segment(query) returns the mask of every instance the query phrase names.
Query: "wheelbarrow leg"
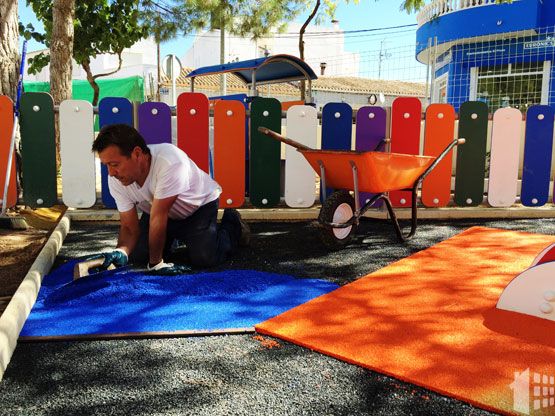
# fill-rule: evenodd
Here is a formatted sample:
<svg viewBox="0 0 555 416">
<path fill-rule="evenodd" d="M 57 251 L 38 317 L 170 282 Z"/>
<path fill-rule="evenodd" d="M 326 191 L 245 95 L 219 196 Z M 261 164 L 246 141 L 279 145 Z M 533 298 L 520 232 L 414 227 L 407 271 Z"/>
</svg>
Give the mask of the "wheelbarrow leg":
<svg viewBox="0 0 555 416">
<path fill-rule="evenodd" d="M 321 187 L 322 197 L 322 201 L 325 201 L 327 198 L 326 180 L 325 173 L 325 168 L 323 162 L 319 159 L 317 162 L 320 168 L 320 173 L 321 183 L 320 181 Z"/>
<path fill-rule="evenodd" d="M 355 209 L 354 217 L 356 218 L 356 223 L 358 224 L 361 213 L 359 197 L 358 173 L 358 170 L 356 165 L 354 161 L 350 160 L 349 162 L 351 166 L 352 170 L 353 178 L 354 189 Z"/>
<path fill-rule="evenodd" d="M 394 229 L 400 242 L 405 242 L 412 238 L 416 231 L 417 225 L 417 208 L 416 199 L 418 186 L 415 186 L 412 191 L 413 192 L 411 212 L 411 226 L 410 230 L 406 235 L 402 232 L 401 227 L 395 213 L 389 198 L 385 193 L 376 194 L 361 208 L 356 208 L 354 213 L 351 219 L 342 224 L 339 224 L 327 222 L 322 224 L 335 228 L 340 228 L 359 224 L 360 219 L 368 209 L 374 205 L 377 201 L 381 199 L 384 201 L 392 221 Z M 355 203 L 358 195 L 355 192 Z"/>
<path fill-rule="evenodd" d="M 398 238 L 401 242 L 405 242 L 412 238 L 416 232 L 417 224 L 417 185 L 415 185 L 412 190 L 411 222 L 411 226 L 410 231 L 406 234 L 403 233 L 399 224 L 398 220 L 394 211 L 391 203 L 389 199 L 385 194 L 381 194 L 378 199 L 383 199 L 385 203 L 390 216 L 393 223 L 394 228 Z"/>
<path fill-rule="evenodd" d="M 452 141 L 426 170 L 414 183 L 412 190 L 411 221 L 411 227 L 408 234 L 403 234 L 389 198 L 385 195 L 381 195 L 380 198 L 384 200 L 390 216 L 393 222 L 394 228 L 399 240 L 402 242 L 408 241 L 415 233 L 417 226 L 417 191 L 420 185 L 428 174 L 429 174 L 454 147 L 465 143 L 465 138 L 460 138 Z"/>
</svg>

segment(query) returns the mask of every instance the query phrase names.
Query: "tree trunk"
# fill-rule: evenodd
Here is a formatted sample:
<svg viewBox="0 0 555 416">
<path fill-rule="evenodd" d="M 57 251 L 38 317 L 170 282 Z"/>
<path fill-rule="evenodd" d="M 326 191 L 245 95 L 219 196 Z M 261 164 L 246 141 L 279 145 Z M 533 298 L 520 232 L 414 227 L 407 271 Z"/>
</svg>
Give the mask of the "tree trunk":
<svg viewBox="0 0 555 416">
<path fill-rule="evenodd" d="M 59 105 L 64 100 L 71 99 L 72 91 L 72 64 L 74 33 L 75 0 L 53 0 L 53 21 L 52 36 L 50 46 L 50 89 L 55 105 Z M 60 166 L 59 137 L 59 116 L 55 115 L 55 121 L 57 160 L 58 166 Z"/>
<path fill-rule="evenodd" d="M 75 0 L 54 0 L 53 5 L 53 21 L 52 36 L 50 48 L 50 77 L 51 93 L 53 97 L 55 105 L 59 105 L 64 100 L 71 98 L 72 88 L 72 63 L 74 32 Z"/>
<path fill-rule="evenodd" d="M 18 78 L 19 63 L 18 40 L 18 0 L 2 0 L 0 3 L 0 94 L 10 96 L 15 101 Z"/>
<path fill-rule="evenodd" d="M 86 73 L 87 79 L 89 83 L 93 89 L 93 98 L 92 105 L 95 106 L 98 104 L 99 92 L 99 87 L 96 81 L 96 77 L 92 74 L 90 66 L 90 60 L 86 59 L 88 60 L 83 61 L 81 64 Z"/>
<path fill-rule="evenodd" d="M 122 66 L 122 51 L 117 52 L 118 60 L 118 67 L 114 70 L 110 72 L 99 74 L 93 75 L 91 70 L 90 63 L 90 59 L 84 60 L 81 64 L 86 73 L 87 79 L 89 83 L 93 89 L 93 96 L 92 105 L 97 107 L 99 99 L 99 93 L 100 91 L 99 86 L 96 81 L 97 78 L 111 75 L 118 72 Z"/>
<path fill-rule="evenodd" d="M 301 60 L 304 60 L 304 34 L 307 27 L 312 20 L 315 16 L 321 4 L 321 0 L 317 0 L 315 6 L 313 10 L 307 19 L 302 26 L 299 33 L 299 51 L 300 55 L 299 56 Z M 306 93 L 306 83 L 303 79 L 301 82 L 301 100 L 305 101 Z"/>
<path fill-rule="evenodd" d="M 8 96 L 12 99 L 15 105 L 19 73 L 20 58 L 18 50 L 18 0 L 0 0 L 0 94 Z M 12 162 L 16 164 L 16 179 L 17 195 L 20 196 L 21 186 L 21 174 L 19 162 L 19 140 L 20 142 L 19 128 L 17 128 L 15 140 L 15 156 Z M 1 183 L 0 193 L 4 192 L 4 182 Z M 7 166 L 1 166 L 0 169 L 5 170 Z"/>
</svg>

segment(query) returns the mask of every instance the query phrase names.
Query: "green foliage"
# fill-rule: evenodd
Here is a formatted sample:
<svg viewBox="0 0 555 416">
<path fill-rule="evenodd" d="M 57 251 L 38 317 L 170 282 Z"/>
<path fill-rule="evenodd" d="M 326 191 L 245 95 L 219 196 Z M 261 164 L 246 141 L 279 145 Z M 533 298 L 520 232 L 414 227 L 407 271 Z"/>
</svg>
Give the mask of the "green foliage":
<svg viewBox="0 0 555 416">
<path fill-rule="evenodd" d="M 404 10 L 408 13 L 412 13 L 417 11 L 425 4 L 425 0 L 403 0 L 400 7 L 400 10 Z"/>
<path fill-rule="evenodd" d="M 27 40 L 33 39 L 39 43 L 46 44 L 47 42 L 47 35 L 35 31 L 34 26 L 30 23 L 25 26 L 19 21 L 19 34 Z M 39 73 L 41 69 L 49 64 L 50 59 L 49 54 L 41 53 L 28 60 L 28 74 L 34 74 Z"/>
<path fill-rule="evenodd" d="M 165 1 L 163 5 L 157 1 L 147 0 L 142 0 L 140 4 L 139 13 L 139 17 L 141 22 L 144 26 L 147 33 L 154 38 L 157 44 L 173 39 L 181 32 L 180 26 L 186 21 L 185 11 L 174 2 Z"/>
<path fill-rule="evenodd" d="M 34 26 L 30 23 L 25 26 L 20 21 L 19 24 L 19 34 L 23 37 L 28 41 L 32 39 L 39 43 L 44 43 L 45 41 L 45 35 L 37 32 L 35 32 Z"/>
<path fill-rule="evenodd" d="M 75 10 L 73 58 L 79 65 L 88 64 L 92 58 L 104 53 L 120 55 L 123 49 L 131 46 L 146 35 L 146 31 L 139 21 L 138 0 L 95 0 L 93 1 L 76 1 Z M 20 23 L 20 33 L 28 39 L 32 38 L 50 47 L 52 39 L 53 12 L 51 0 L 27 0 L 27 4 L 31 6 L 38 20 L 44 24 L 44 34 L 37 33 L 31 25 L 24 26 Z M 45 54 L 40 54 L 29 60 L 29 74 L 38 73 L 49 61 L 49 56 Z"/>
<path fill-rule="evenodd" d="M 157 26 L 154 15 L 158 14 L 166 27 L 168 33 L 175 35 L 188 33 L 204 29 L 219 29 L 222 25 L 228 33 L 240 36 L 249 36 L 254 39 L 261 37 L 273 30 L 282 30 L 284 22 L 293 20 L 305 7 L 305 0 L 181 0 L 165 1 L 162 6 L 159 1 L 142 0 L 142 11 L 145 22 L 149 27 L 149 32 L 157 37 Z M 166 40 L 161 32 L 159 37 L 162 41 Z M 148 18 L 152 23 L 147 23 Z"/>
</svg>

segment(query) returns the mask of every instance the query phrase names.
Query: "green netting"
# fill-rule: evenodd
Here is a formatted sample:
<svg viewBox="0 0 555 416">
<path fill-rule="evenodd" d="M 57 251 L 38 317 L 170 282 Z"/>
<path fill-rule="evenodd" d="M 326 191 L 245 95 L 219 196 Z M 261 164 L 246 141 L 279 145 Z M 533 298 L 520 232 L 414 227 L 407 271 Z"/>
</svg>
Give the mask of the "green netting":
<svg viewBox="0 0 555 416">
<path fill-rule="evenodd" d="M 121 97 L 126 98 L 131 101 L 144 102 L 144 81 L 142 77 L 136 76 L 117 79 L 96 79 L 99 86 L 99 101 L 105 97 Z M 72 98 L 92 102 L 93 96 L 93 90 L 88 81 L 84 80 L 72 80 Z M 49 82 L 24 82 L 24 92 L 50 92 L 50 86 Z M 95 131 L 99 130 L 98 116 L 95 116 Z"/>
<path fill-rule="evenodd" d="M 138 76 L 115 79 L 96 79 L 100 89 L 99 100 L 105 97 L 123 97 L 133 101 L 144 102 L 144 81 L 142 77 Z M 86 100 L 92 103 L 93 95 L 93 90 L 88 81 L 84 80 L 72 80 L 72 98 L 77 99 Z M 24 92 L 50 92 L 50 86 L 48 82 L 24 82 Z"/>
</svg>

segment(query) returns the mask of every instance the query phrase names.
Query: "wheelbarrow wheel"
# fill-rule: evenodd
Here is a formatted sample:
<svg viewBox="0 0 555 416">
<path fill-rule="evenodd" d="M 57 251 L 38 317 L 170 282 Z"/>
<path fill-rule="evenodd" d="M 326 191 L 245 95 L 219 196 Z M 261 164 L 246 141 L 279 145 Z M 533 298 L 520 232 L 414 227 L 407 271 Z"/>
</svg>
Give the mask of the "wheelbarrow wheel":
<svg viewBox="0 0 555 416">
<path fill-rule="evenodd" d="M 321 232 L 320 236 L 322 241 L 328 248 L 336 250 L 341 249 L 351 241 L 356 231 L 356 225 L 354 224 L 344 228 L 336 228 L 326 224 L 329 223 L 344 223 L 351 219 L 355 211 L 355 201 L 348 191 L 336 191 L 328 198 L 323 203 L 318 219 L 321 225 Z"/>
</svg>

